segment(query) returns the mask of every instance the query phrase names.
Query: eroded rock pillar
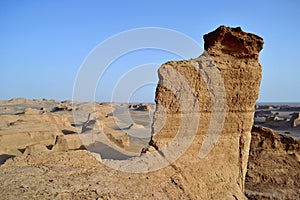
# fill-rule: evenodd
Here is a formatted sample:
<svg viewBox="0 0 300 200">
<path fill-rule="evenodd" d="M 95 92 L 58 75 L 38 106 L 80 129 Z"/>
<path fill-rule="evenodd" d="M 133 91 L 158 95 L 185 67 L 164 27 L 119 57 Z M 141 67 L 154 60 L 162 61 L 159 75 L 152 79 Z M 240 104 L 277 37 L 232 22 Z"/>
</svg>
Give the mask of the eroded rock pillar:
<svg viewBox="0 0 300 200">
<path fill-rule="evenodd" d="M 197 58 L 185 61 L 171 61 L 161 66 L 159 70 L 159 81 L 156 92 L 157 109 L 154 115 L 153 134 L 150 144 L 163 154 L 177 170 L 178 175 L 176 181 L 189 193 L 203 199 L 244 199 L 244 186 L 251 136 L 251 129 L 253 122 L 254 108 L 259 92 L 262 70 L 258 60 L 259 54 L 263 47 L 263 39 L 253 34 L 244 32 L 239 28 L 233 28 L 222 26 L 212 32 L 204 35 L 205 46 L 205 53 Z M 176 154 L 178 149 L 180 156 L 176 161 L 172 163 L 172 155 Z M 175 146 L 169 151 L 168 146 Z"/>
</svg>

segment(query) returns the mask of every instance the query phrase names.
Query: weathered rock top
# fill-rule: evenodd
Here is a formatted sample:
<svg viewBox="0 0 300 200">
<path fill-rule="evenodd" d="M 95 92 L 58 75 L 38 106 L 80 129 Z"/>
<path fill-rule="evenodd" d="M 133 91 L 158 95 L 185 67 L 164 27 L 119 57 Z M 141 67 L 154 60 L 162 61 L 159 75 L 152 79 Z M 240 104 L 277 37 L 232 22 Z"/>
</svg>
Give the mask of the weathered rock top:
<svg viewBox="0 0 300 200">
<path fill-rule="evenodd" d="M 203 36 L 205 42 L 204 47 L 207 52 L 212 55 L 222 55 L 227 54 L 233 56 L 237 58 L 251 58 L 258 59 L 259 53 L 262 49 L 264 43 L 262 38 L 254 34 L 245 32 L 239 27 L 234 28 L 228 27 L 223 25 L 211 32 Z"/>
</svg>

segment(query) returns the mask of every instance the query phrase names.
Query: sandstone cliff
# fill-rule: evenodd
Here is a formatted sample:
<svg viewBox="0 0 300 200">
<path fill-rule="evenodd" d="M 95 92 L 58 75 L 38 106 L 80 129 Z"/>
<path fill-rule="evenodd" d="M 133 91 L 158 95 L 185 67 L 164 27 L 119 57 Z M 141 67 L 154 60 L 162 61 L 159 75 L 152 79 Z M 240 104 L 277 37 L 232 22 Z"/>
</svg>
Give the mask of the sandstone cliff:
<svg viewBox="0 0 300 200">
<path fill-rule="evenodd" d="M 263 39 L 251 33 L 245 33 L 239 28 L 231 28 L 222 26 L 214 31 L 204 36 L 206 53 L 197 58 L 191 60 L 165 63 L 159 70 L 159 81 L 156 92 L 156 102 L 158 107 L 155 113 L 153 128 L 153 136 L 150 144 L 160 151 L 171 161 L 181 156 L 174 164 L 178 170 L 178 184 L 183 186 L 185 181 L 189 182 L 190 187 L 185 189 L 190 193 L 198 196 L 203 199 L 244 199 L 244 185 L 247 166 L 254 112 L 255 103 L 258 97 L 261 75 L 261 66 L 258 61 L 259 53 L 263 47 Z"/>
</svg>

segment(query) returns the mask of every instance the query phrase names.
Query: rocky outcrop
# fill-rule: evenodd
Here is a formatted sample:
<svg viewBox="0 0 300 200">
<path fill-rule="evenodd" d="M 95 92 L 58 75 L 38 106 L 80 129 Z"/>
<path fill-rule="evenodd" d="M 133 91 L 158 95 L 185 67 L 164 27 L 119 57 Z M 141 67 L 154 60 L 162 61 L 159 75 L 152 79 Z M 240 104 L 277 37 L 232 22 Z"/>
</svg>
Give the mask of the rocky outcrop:
<svg viewBox="0 0 300 200">
<path fill-rule="evenodd" d="M 24 153 L 22 154 L 27 155 L 28 155 L 36 153 L 48 153 L 50 150 L 44 145 L 37 143 L 39 144 L 33 144 L 26 147 Z"/>
<path fill-rule="evenodd" d="M 252 136 L 248 167 L 246 179 L 246 194 L 248 198 L 257 200 L 264 199 L 271 199 L 275 200 L 284 199 L 300 199 L 300 140 L 284 135 L 282 135 L 272 130 L 267 128 L 254 126 L 252 129 Z"/>
<path fill-rule="evenodd" d="M 31 108 L 26 108 L 24 114 L 29 115 L 35 115 L 43 113 L 42 112 L 42 110 L 35 109 Z"/>
<path fill-rule="evenodd" d="M 142 104 L 130 104 L 129 107 L 130 109 L 138 111 L 147 111 L 151 110 L 151 105 L 144 104 L 140 103 Z"/>
<path fill-rule="evenodd" d="M 78 135 L 79 134 L 71 134 L 67 135 L 60 135 L 56 136 L 55 144 L 54 145 L 52 149 L 54 151 L 64 151 L 73 150 L 84 149 L 84 147 L 80 138 Z"/>
<path fill-rule="evenodd" d="M 291 120 L 291 126 L 294 127 L 298 127 L 296 126 L 300 125 L 300 113 L 293 113 L 290 122 Z"/>
<path fill-rule="evenodd" d="M 182 185 L 186 192 L 204 199 L 244 199 L 244 185 L 247 166 L 254 112 L 254 107 L 258 96 L 261 78 L 261 66 L 258 61 L 259 53 L 263 47 L 263 39 L 253 34 L 244 32 L 239 28 L 233 28 L 222 26 L 214 31 L 204 36 L 206 52 L 198 58 L 185 61 L 172 61 L 161 66 L 158 72 L 159 78 L 155 100 L 158 105 L 154 115 L 153 134 L 150 144 L 163 154 L 178 169 L 174 181 L 178 186 Z M 185 181 L 189 181 L 189 188 L 184 187 Z"/>
<path fill-rule="evenodd" d="M 70 124 L 71 113 L 65 112 L 60 112 L 56 113 L 46 112 L 47 109 L 57 105 L 57 103 L 46 100 L 41 101 L 35 100 L 29 100 L 20 98 L 18 99 L 14 99 L 4 102 L 0 106 L 0 108 L 10 108 L 8 109 L 0 110 L 0 159 L 0 164 L 3 164 L 7 158 L 22 155 L 22 153 L 29 154 L 34 152 L 41 153 L 45 152 L 48 146 L 50 151 L 55 144 L 55 150 L 60 149 L 68 150 L 77 149 L 82 145 L 78 134 L 69 134 L 72 133 L 76 133 L 77 129 Z M 66 149 L 64 149 L 62 142 L 57 143 L 57 136 L 63 137 L 67 144 L 68 144 Z"/>
</svg>

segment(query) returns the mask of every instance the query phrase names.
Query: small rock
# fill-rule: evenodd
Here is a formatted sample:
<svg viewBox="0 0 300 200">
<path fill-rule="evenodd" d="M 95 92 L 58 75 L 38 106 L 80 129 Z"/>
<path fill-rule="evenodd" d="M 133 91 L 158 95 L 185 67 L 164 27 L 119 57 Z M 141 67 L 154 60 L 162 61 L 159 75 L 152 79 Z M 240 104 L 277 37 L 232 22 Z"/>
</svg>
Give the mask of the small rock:
<svg viewBox="0 0 300 200">
<path fill-rule="evenodd" d="M 300 113 L 293 113 L 293 114 L 290 120 L 292 128 L 293 127 L 297 127 L 300 123 Z"/>
<path fill-rule="evenodd" d="M 52 108 L 51 112 L 66 111 L 72 111 L 72 107 L 68 105 L 64 104 L 61 104 L 57 106 L 53 108 Z"/>
<path fill-rule="evenodd" d="M 27 115 L 36 115 L 41 114 L 41 111 L 37 109 L 33 108 L 26 108 L 24 114 Z"/>
<path fill-rule="evenodd" d="M 39 143 L 37 144 L 33 144 L 26 147 L 24 153 L 22 154 L 26 155 L 29 155 L 35 153 L 46 153 L 50 151 L 45 145 Z"/>
</svg>

